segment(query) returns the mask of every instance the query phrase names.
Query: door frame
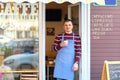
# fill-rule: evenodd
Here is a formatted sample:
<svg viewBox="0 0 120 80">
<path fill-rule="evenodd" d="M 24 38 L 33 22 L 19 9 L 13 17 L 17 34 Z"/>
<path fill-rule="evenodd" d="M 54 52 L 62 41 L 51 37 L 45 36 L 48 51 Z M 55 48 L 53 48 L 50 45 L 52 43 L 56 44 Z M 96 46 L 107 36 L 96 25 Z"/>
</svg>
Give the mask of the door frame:
<svg viewBox="0 0 120 80">
<path fill-rule="evenodd" d="M 73 4 L 68 6 L 68 18 L 71 18 L 71 7 L 78 6 L 79 6 L 79 34 L 81 38 L 82 53 L 80 54 L 82 55 L 81 58 L 80 62 L 79 65 L 80 63 L 79 70 L 79 80 L 90 80 L 90 4 L 84 4 L 80 2 L 79 2 L 75 4 Z M 87 75 L 86 76 L 86 77 L 83 76 Z M 87 64 L 84 64 L 85 63 Z"/>
<path fill-rule="evenodd" d="M 46 73 L 45 68 L 45 54 L 46 56 L 45 51 L 45 40 L 46 42 L 45 35 L 46 30 L 45 23 L 45 3 L 43 3 L 39 1 L 39 21 L 38 19 L 39 23 L 38 22 L 39 26 L 39 80 L 46 80 L 46 76 L 45 71 Z"/>
<path fill-rule="evenodd" d="M 81 28 L 82 32 L 82 36 L 81 40 L 82 48 L 82 57 L 81 59 L 82 63 L 81 61 L 82 70 L 81 79 L 78 80 L 90 80 L 90 34 L 91 36 L 90 31 L 90 4 L 88 4 L 82 3 L 81 8 L 82 6 L 81 11 L 81 17 L 82 21 L 81 19 L 81 24 L 82 30 Z"/>
<path fill-rule="evenodd" d="M 78 80 L 90 80 L 90 4 L 87 4 L 81 3 L 81 25 L 80 25 L 82 29 L 80 30 L 82 31 L 81 34 L 82 32 L 81 38 L 82 52 L 82 56 L 80 62 L 81 60 L 81 67 L 79 72 L 79 76 L 82 76 L 78 78 L 80 79 Z M 46 34 L 45 30 L 46 32 L 45 27 L 46 29 L 45 24 L 45 3 L 43 3 L 39 2 L 39 78 L 40 80 L 44 80 L 46 79 L 45 72 L 46 72 L 45 69 L 45 43 L 46 45 L 45 40 L 46 42 L 45 37 L 45 32 Z"/>
</svg>

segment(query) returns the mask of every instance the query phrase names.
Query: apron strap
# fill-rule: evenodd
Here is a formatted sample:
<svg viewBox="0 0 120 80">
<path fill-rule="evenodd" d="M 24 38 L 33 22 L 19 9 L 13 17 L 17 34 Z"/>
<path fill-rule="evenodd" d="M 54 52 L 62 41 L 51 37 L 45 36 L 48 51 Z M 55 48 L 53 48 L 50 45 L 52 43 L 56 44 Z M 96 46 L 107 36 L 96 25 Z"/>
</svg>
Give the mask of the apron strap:
<svg viewBox="0 0 120 80">
<path fill-rule="evenodd" d="M 64 40 L 64 32 L 62 35 L 62 43 Z"/>
<path fill-rule="evenodd" d="M 74 39 L 74 32 L 73 34 L 73 41 Z"/>
</svg>

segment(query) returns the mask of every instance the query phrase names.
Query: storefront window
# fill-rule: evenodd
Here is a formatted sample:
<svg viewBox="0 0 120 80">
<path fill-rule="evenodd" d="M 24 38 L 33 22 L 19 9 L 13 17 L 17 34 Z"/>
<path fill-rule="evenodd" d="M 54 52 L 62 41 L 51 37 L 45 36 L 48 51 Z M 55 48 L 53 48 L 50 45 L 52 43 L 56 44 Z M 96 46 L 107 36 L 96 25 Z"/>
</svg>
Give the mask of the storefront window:
<svg viewBox="0 0 120 80">
<path fill-rule="evenodd" d="M 38 3 L 30 3 L 26 2 L 20 3 L 9 2 L 5 3 L 0 2 L 0 30 L 2 30 L 2 33 L 0 32 L 0 69 L 0 80 L 22 80 L 26 78 L 31 78 L 28 80 L 32 80 L 36 79 L 37 80 L 38 78 L 39 58 L 39 54 L 38 49 L 39 45 L 38 34 Z M 27 75 L 28 73 L 29 75 L 29 76 Z"/>
</svg>

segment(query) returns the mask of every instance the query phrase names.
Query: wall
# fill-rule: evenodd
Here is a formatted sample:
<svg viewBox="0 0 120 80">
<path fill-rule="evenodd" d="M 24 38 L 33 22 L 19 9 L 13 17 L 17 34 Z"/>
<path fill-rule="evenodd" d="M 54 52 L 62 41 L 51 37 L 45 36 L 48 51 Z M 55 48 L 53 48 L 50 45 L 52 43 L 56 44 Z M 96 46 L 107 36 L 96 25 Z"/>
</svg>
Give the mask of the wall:
<svg viewBox="0 0 120 80">
<path fill-rule="evenodd" d="M 120 7 L 119 3 L 120 5 L 120 0 L 118 0 L 118 6 L 113 6 L 115 7 L 111 6 L 112 7 L 108 6 L 104 7 L 102 6 L 100 7 L 91 5 L 91 80 L 101 80 L 101 77 L 103 65 L 105 60 L 112 61 L 119 61 L 120 59 Z"/>
<path fill-rule="evenodd" d="M 66 3 L 58 4 L 54 2 L 52 2 L 47 4 L 46 3 L 46 8 L 49 9 L 61 9 L 62 11 L 62 20 L 60 21 L 56 21 L 52 22 L 48 21 L 46 23 L 46 28 L 55 28 L 55 35 L 51 36 L 46 35 L 46 55 L 51 56 L 53 55 L 54 56 L 56 55 L 51 54 L 54 52 L 51 52 L 51 46 L 54 41 L 55 36 L 60 33 L 63 32 L 63 24 L 64 18 L 67 13 L 68 9 L 68 5 L 71 3 L 64 2 Z"/>
</svg>

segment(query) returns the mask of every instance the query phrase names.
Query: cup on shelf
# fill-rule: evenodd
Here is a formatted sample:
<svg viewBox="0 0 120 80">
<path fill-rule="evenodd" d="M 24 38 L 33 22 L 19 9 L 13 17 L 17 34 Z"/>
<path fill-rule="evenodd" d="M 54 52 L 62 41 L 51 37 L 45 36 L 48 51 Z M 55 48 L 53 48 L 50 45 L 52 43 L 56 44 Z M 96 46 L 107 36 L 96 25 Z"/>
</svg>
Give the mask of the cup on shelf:
<svg viewBox="0 0 120 80">
<path fill-rule="evenodd" d="M 53 61 L 49 61 L 49 64 L 53 64 L 54 62 Z"/>
</svg>

